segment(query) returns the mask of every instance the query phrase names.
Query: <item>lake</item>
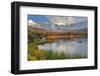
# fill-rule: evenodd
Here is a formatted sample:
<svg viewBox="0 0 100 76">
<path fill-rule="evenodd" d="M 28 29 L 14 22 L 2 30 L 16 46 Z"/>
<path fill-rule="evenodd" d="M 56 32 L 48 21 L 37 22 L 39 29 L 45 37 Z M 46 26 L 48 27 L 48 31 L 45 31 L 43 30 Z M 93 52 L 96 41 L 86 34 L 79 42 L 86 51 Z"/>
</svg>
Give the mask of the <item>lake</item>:
<svg viewBox="0 0 100 76">
<path fill-rule="evenodd" d="M 80 38 L 76 39 L 71 39 L 73 40 L 63 39 L 55 40 L 55 41 L 51 43 L 47 43 L 40 45 L 38 45 L 39 50 L 51 51 L 54 52 L 63 53 L 67 55 L 70 55 L 72 57 L 76 56 L 80 56 L 80 58 L 87 58 L 88 56 L 88 47 L 87 38 Z"/>
</svg>

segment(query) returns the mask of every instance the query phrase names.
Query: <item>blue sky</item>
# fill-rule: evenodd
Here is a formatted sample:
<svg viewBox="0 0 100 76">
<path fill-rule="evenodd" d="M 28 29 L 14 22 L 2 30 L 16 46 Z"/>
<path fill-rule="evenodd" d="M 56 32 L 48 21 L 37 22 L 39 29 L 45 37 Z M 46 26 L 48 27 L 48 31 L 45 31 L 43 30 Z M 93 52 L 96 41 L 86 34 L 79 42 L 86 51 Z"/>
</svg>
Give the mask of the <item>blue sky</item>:
<svg viewBox="0 0 100 76">
<path fill-rule="evenodd" d="M 61 26 L 59 27 L 63 26 L 67 28 L 73 28 L 77 29 L 78 27 L 78 29 L 83 28 L 87 28 L 88 17 L 87 19 L 87 17 L 73 16 L 57 16 L 43 15 L 28 15 L 28 22 L 30 20 L 37 23 L 44 23 L 55 24 L 59 26 L 57 27 Z"/>
<path fill-rule="evenodd" d="M 49 22 L 47 17 L 46 16 L 36 15 L 28 15 L 28 20 L 34 20 L 32 21 L 42 23 Z"/>
</svg>

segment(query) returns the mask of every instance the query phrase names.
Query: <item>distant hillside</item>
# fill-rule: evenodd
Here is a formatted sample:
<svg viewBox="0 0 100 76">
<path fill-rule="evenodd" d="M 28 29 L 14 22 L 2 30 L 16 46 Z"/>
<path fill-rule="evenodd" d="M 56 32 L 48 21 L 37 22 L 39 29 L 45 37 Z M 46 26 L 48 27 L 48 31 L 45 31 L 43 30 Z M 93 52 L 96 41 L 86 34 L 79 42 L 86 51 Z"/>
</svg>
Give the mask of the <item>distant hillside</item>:
<svg viewBox="0 0 100 76">
<path fill-rule="evenodd" d="M 87 32 L 89 30 L 86 28 L 84 28 L 77 31 L 81 32 Z"/>
<path fill-rule="evenodd" d="M 35 33 L 36 34 L 41 35 L 41 37 L 45 37 L 44 36 L 47 38 L 51 39 L 51 38 L 55 39 L 56 37 L 56 39 L 61 38 L 74 38 L 87 37 L 87 32 L 85 32 L 83 31 L 87 29 L 77 30 L 77 31 L 63 32 L 59 32 L 51 30 L 48 30 L 41 28 L 30 26 L 28 26 L 28 31 L 31 32 Z M 79 32 L 80 31 L 82 32 Z"/>
</svg>

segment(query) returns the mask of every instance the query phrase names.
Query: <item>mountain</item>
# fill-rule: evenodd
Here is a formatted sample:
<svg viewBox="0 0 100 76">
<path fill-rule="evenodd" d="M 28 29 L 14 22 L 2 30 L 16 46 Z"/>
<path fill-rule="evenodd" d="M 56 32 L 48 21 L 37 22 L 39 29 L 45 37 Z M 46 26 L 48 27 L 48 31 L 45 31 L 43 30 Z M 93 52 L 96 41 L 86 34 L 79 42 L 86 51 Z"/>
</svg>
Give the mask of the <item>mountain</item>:
<svg viewBox="0 0 100 76">
<path fill-rule="evenodd" d="M 60 32 L 68 32 L 72 31 L 81 32 L 87 32 L 87 21 L 83 21 L 75 24 L 72 24 L 68 26 L 69 25 L 62 25 L 58 26 L 57 24 L 43 23 L 35 23 L 35 21 L 32 25 L 32 23 L 27 26 L 32 26 L 34 28 L 42 29 L 47 31 Z"/>
<path fill-rule="evenodd" d="M 89 30 L 86 28 L 84 28 L 77 31 L 81 32 L 87 32 Z"/>
</svg>

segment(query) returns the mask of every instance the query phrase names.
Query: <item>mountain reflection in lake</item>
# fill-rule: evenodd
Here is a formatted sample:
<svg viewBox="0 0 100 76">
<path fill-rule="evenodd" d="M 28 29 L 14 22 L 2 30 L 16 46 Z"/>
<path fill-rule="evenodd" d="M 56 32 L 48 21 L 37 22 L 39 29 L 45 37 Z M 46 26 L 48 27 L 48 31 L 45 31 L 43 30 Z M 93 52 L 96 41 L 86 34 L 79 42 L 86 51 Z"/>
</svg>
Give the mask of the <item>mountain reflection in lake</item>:
<svg viewBox="0 0 100 76">
<path fill-rule="evenodd" d="M 59 53 L 63 52 L 64 54 L 69 55 L 73 57 L 78 55 L 79 56 L 81 57 L 79 58 L 87 58 L 88 56 L 87 57 L 88 53 L 88 49 L 87 38 L 82 38 L 78 39 L 70 40 L 63 39 L 57 40 L 51 43 L 41 44 L 43 45 L 38 45 L 39 50 L 43 50 L 57 52 Z"/>
</svg>

